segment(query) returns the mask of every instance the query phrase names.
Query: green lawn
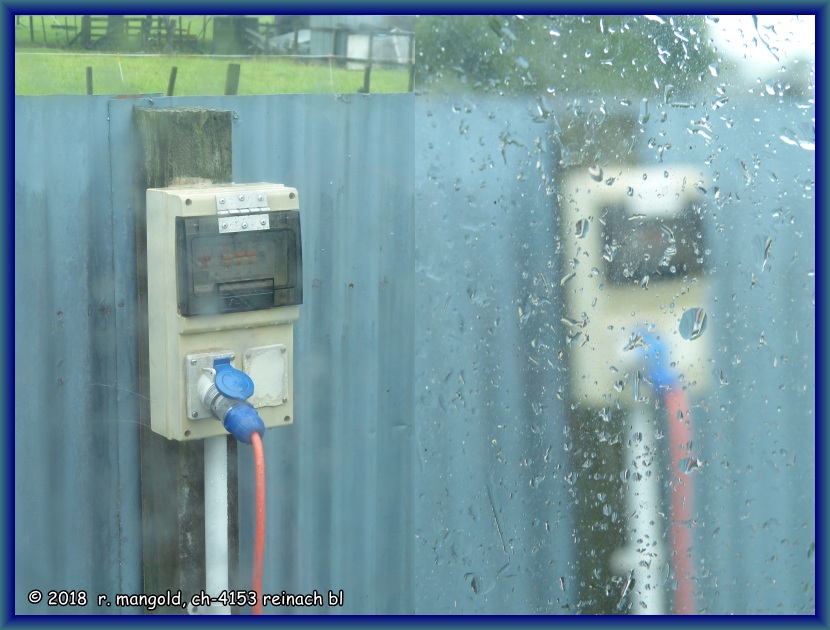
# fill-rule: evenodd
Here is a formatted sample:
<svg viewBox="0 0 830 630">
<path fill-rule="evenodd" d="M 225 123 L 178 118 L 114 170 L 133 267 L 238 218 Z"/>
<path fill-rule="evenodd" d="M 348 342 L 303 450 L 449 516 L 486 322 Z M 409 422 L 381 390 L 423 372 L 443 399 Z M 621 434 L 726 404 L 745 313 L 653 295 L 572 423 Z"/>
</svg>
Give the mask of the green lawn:
<svg viewBox="0 0 830 630">
<path fill-rule="evenodd" d="M 220 58 L 207 56 L 158 56 L 120 55 L 113 53 L 87 54 L 28 48 L 15 53 L 15 95 L 86 94 L 86 67 L 92 67 L 94 94 L 131 94 L 166 93 L 172 66 L 177 67 L 174 95 L 222 95 L 229 62 L 241 65 L 238 94 L 314 93 L 355 93 L 363 86 L 364 74 L 362 70 L 349 70 L 318 62 L 301 62 L 275 57 Z M 370 91 L 374 93 L 407 92 L 409 79 L 408 70 L 376 67 L 372 70 Z"/>
<path fill-rule="evenodd" d="M 225 58 L 194 54 L 136 55 L 123 53 L 119 55 L 115 52 L 87 52 L 79 44 L 66 48 L 80 26 L 81 16 L 38 16 L 32 16 L 31 29 L 29 16 L 17 16 L 15 32 L 15 95 L 86 94 L 86 67 L 92 68 L 94 94 L 135 94 L 166 93 L 172 66 L 177 67 L 174 95 L 223 95 L 228 63 L 239 63 L 241 68 L 237 94 L 314 93 L 355 93 L 364 86 L 363 70 L 352 70 L 322 61 L 300 61 L 274 56 L 260 56 Z M 372 93 L 407 92 L 409 84 L 408 68 L 375 66 L 372 71 L 370 89 Z M 211 48 L 214 22 L 210 16 L 169 16 L 181 22 L 183 30 L 199 37 L 198 44 L 204 51 Z"/>
</svg>

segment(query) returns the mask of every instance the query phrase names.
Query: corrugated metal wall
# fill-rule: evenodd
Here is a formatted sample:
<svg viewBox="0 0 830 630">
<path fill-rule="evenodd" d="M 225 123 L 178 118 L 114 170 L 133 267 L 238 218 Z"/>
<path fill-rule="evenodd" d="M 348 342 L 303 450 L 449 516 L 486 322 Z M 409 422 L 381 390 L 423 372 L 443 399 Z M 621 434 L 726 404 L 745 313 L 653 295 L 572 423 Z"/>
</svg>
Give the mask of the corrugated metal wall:
<svg viewBox="0 0 830 630">
<path fill-rule="evenodd" d="M 305 304 L 295 334 L 297 360 L 295 378 L 296 425 L 267 435 L 269 537 L 265 592 L 345 590 L 344 612 L 387 613 L 412 612 L 412 475 L 414 270 L 414 133 L 413 96 L 383 97 L 316 96 L 120 100 L 54 97 L 16 99 L 16 364 L 16 608 L 19 613 L 63 611 L 27 605 L 25 593 L 34 588 L 84 589 L 91 593 L 141 593 L 135 306 L 133 106 L 194 106 L 235 111 L 234 171 L 237 181 L 280 181 L 300 189 L 304 250 Z M 249 575 L 252 521 L 252 460 L 242 448 L 240 483 L 243 575 Z"/>
<path fill-rule="evenodd" d="M 138 430 L 135 304 L 134 226 L 131 214 L 113 203 L 110 175 L 109 106 L 107 98 L 17 98 L 15 102 L 15 555 L 15 610 L 19 613 L 90 613 L 92 608 L 31 606 L 25 599 L 30 590 L 66 589 L 91 593 L 142 592 Z"/>
<path fill-rule="evenodd" d="M 729 121 L 729 127 L 714 125 L 715 141 L 689 136 L 688 121 L 706 117 L 705 101 L 668 121 L 668 137 L 679 138 L 667 167 L 680 160 L 707 166 L 712 182 L 707 192 L 708 210 L 704 221 L 711 249 L 707 256 L 714 296 L 707 335 L 712 335 L 711 387 L 695 400 L 695 450 L 704 463 L 695 480 L 697 495 L 696 543 L 700 559 L 697 587 L 701 611 L 713 614 L 814 614 L 816 605 L 815 549 L 816 531 L 816 373 L 815 250 L 816 244 L 815 153 L 781 140 L 794 129 L 808 137 L 813 112 L 797 99 L 749 99 L 732 99 L 721 119 Z"/>
<path fill-rule="evenodd" d="M 416 435 L 417 472 L 415 477 L 417 609 L 420 613 L 561 614 L 576 603 L 576 590 L 568 577 L 572 572 L 571 514 L 566 477 L 569 465 L 562 438 L 565 416 L 565 366 L 555 358 L 562 339 L 560 318 L 557 202 L 552 176 L 559 158 L 547 142 L 545 128 L 532 122 L 520 103 L 503 99 L 423 98 L 418 104 L 416 259 L 418 304 L 415 353 Z M 560 576 L 570 591 L 561 590 Z"/>
<path fill-rule="evenodd" d="M 563 368 L 554 357 L 561 343 L 557 254 L 556 157 L 544 126 L 531 122 L 522 104 L 496 100 L 433 99 L 413 96 L 294 96 L 122 99 L 99 97 L 15 98 L 15 608 L 18 613 L 98 612 L 30 605 L 25 596 L 33 588 L 84 589 L 91 594 L 142 591 L 136 379 L 133 106 L 193 106 L 234 110 L 234 171 L 237 181 L 277 181 L 300 189 L 306 300 L 296 327 L 295 425 L 267 433 L 269 526 L 265 591 L 345 590 L 344 609 L 281 612 L 369 613 L 568 613 L 576 606 L 573 504 L 563 433 L 566 405 Z M 743 199 L 720 214 L 725 225 L 710 254 L 722 274 L 713 321 L 734 321 L 733 327 L 712 328 L 731 383 L 712 394 L 700 439 L 709 461 L 697 484 L 708 492 L 698 538 L 705 564 L 697 587 L 710 612 L 798 612 L 814 606 L 814 452 L 813 448 L 814 334 L 812 216 L 808 216 L 810 171 L 798 170 L 799 156 L 764 154 L 779 183 L 742 190 L 740 159 L 765 141 L 746 133 L 723 173 Z M 252 520 L 252 462 L 247 448 L 240 448 L 241 571 L 249 573 Z M 774 234 L 774 265 L 751 286 L 748 260 L 759 264 L 756 240 Z M 784 211 L 780 220 L 757 211 L 771 197 Z M 704 148 L 699 147 L 684 158 L 704 160 Z M 764 352 L 770 366 L 756 368 Z M 756 349 L 762 331 L 767 347 Z"/>
</svg>

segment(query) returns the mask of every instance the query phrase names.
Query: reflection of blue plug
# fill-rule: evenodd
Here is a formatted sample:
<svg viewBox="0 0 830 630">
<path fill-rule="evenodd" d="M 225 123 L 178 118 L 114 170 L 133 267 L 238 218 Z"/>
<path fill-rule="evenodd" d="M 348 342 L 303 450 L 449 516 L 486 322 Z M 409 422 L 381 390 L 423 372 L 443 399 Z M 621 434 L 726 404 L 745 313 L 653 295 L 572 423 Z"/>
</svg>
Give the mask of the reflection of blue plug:
<svg viewBox="0 0 830 630">
<path fill-rule="evenodd" d="M 645 344 L 646 354 L 644 366 L 644 376 L 653 383 L 655 387 L 672 386 L 678 384 L 678 379 L 674 370 L 668 363 L 668 353 L 664 346 L 655 335 L 647 331 L 642 331 L 641 334 Z"/>
<path fill-rule="evenodd" d="M 256 432 L 263 436 L 265 431 L 264 422 L 254 408 L 246 401 L 254 392 L 254 384 L 250 376 L 230 365 L 229 357 L 214 360 L 214 377 L 212 381 L 205 374 L 200 387 L 205 405 L 209 407 L 213 415 L 223 422 L 224 428 L 241 442 L 251 444 L 251 435 Z"/>
</svg>

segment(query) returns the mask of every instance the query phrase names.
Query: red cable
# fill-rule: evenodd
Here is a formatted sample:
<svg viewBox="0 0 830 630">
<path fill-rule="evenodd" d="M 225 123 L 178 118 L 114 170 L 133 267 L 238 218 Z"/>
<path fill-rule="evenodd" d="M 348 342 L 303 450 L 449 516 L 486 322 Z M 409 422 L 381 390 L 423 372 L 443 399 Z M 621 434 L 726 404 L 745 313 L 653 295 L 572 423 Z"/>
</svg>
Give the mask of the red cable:
<svg viewBox="0 0 830 630">
<path fill-rule="evenodd" d="M 694 589 L 694 569 L 692 553 L 692 534 L 691 530 L 692 508 L 692 479 L 679 470 L 682 459 L 692 456 L 686 449 L 692 438 L 691 419 L 689 415 L 689 402 L 686 394 L 679 386 L 666 391 L 664 401 L 667 412 L 668 435 L 671 455 L 671 475 L 676 481 L 672 494 L 671 525 L 672 561 L 677 587 L 674 594 L 674 614 L 696 615 L 696 605 Z"/>
<path fill-rule="evenodd" d="M 255 532 L 252 587 L 256 594 L 256 602 L 253 608 L 253 615 L 262 615 L 262 580 L 265 534 L 266 508 L 265 489 L 265 463 L 263 446 L 260 435 L 255 431 L 251 435 L 251 442 L 254 450 L 255 468 L 256 519 Z"/>
</svg>

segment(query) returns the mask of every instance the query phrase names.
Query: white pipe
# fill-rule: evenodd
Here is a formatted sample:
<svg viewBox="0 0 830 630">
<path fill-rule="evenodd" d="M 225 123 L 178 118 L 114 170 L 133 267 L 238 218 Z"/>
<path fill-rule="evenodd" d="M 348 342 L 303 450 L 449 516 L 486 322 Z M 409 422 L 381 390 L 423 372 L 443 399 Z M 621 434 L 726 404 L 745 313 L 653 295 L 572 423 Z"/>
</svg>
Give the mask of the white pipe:
<svg viewBox="0 0 830 630">
<path fill-rule="evenodd" d="M 205 545 L 206 593 L 213 598 L 223 592 L 227 592 L 229 587 L 228 515 L 227 435 L 205 438 L 204 443 L 205 510 Z M 207 608 L 203 608 L 201 613 L 214 615 L 231 614 L 231 607 L 216 603 Z"/>
<path fill-rule="evenodd" d="M 632 588 L 624 588 L 625 593 L 621 595 L 621 604 L 627 599 L 631 604 L 629 613 L 636 615 L 661 615 L 669 613 L 665 595 L 665 578 L 668 567 L 662 526 L 664 517 L 661 513 L 661 482 L 659 449 L 663 443 L 656 440 L 655 435 L 654 415 L 644 403 L 635 403 L 628 416 L 631 434 L 627 446 L 624 450 L 627 470 L 625 497 L 629 541 L 625 547 L 617 552 L 613 559 L 614 568 L 619 572 L 632 578 Z"/>
</svg>

